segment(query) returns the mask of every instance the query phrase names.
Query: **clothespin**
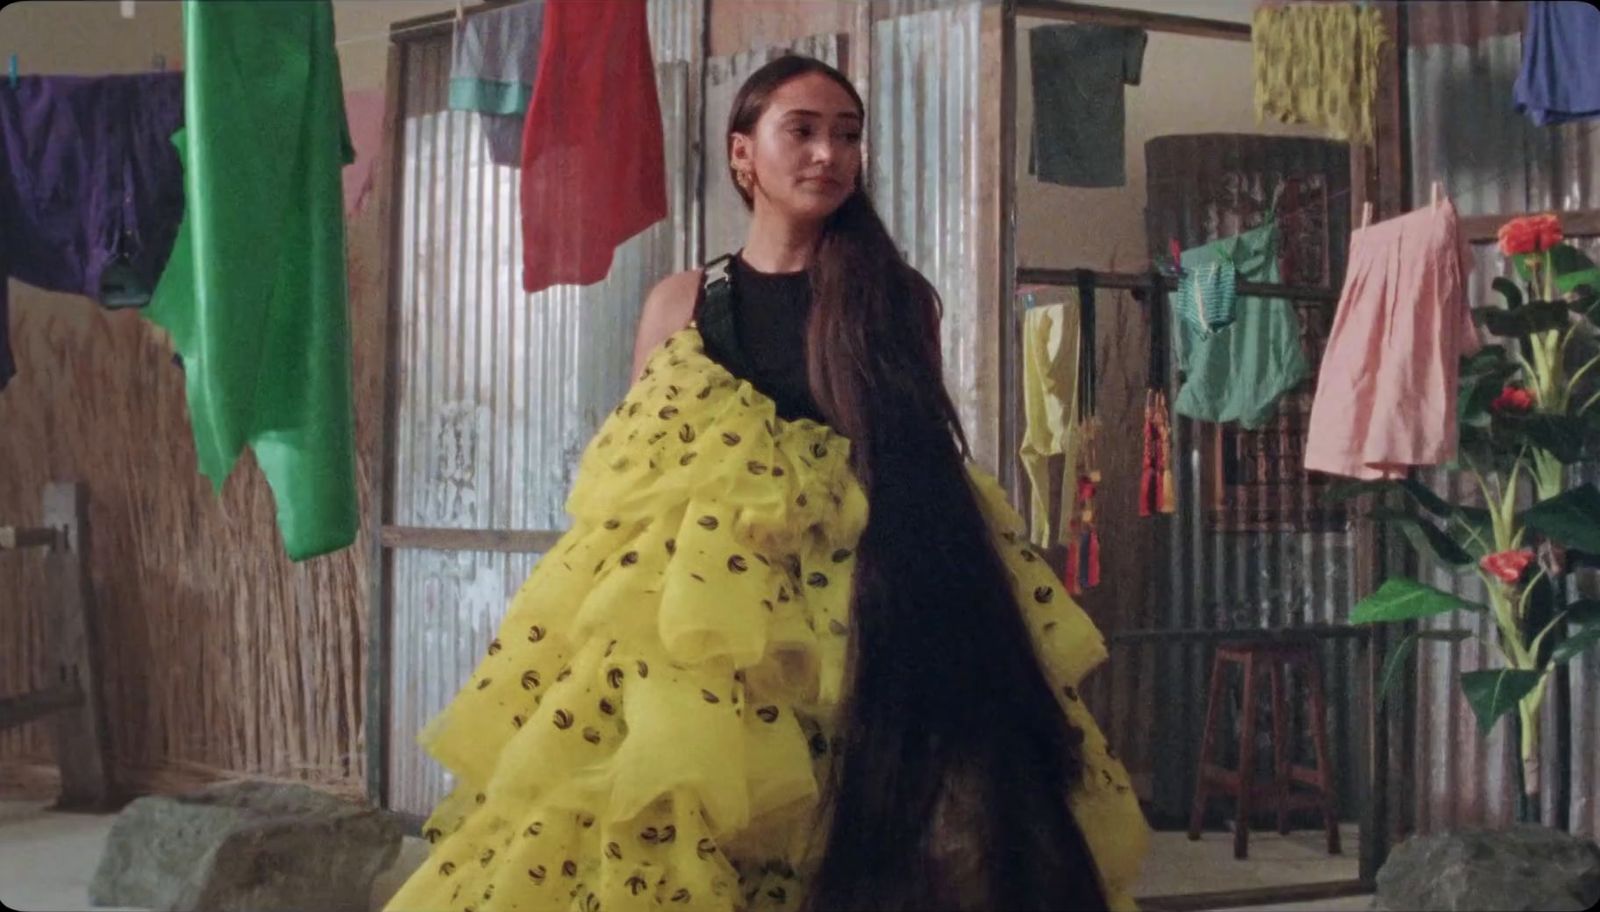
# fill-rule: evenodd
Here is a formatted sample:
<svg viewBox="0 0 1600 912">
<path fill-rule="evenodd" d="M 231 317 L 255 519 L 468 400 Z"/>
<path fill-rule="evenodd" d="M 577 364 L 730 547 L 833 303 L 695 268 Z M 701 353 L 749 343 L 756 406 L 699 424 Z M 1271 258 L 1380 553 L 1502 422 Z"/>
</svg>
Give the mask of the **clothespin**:
<svg viewBox="0 0 1600 912">
<path fill-rule="evenodd" d="M 451 61 L 456 60 L 459 52 L 459 42 L 465 24 L 464 0 L 456 0 L 455 9 L 455 19 L 454 26 L 451 31 Z"/>
<path fill-rule="evenodd" d="M 11 89 L 14 90 L 18 87 L 18 56 L 15 52 L 9 55 L 8 64 L 8 82 Z"/>
<path fill-rule="evenodd" d="M 1374 210 L 1373 202 L 1368 201 L 1363 204 L 1362 215 L 1362 227 L 1365 228 L 1371 226 Z"/>
<path fill-rule="evenodd" d="M 1181 260 L 1182 250 L 1181 246 L 1177 238 L 1169 236 L 1168 245 L 1168 250 L 1171 260 L 1171 274 L 1174 278 L 1181 277 L 1184 273 Z"/>
</svg>

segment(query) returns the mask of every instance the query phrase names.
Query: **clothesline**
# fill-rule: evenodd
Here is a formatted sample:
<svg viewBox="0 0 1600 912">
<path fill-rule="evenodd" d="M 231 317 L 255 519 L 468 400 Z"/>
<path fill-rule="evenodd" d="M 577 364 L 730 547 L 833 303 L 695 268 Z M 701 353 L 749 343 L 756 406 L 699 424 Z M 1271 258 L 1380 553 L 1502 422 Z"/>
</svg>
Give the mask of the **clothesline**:
<svg viewBox="0 0 1600 912">
<path fill-rule="evenodd" d="M 453 24 L 435 21 L 396 29 L 367 33 L 337 40 L 335 46 L 340 47 L 373 41 L 386 41 L 396 37 L 418 32 L 431 31 L 436 32 L 448 27 L 453 29 Z"/>
</svg>

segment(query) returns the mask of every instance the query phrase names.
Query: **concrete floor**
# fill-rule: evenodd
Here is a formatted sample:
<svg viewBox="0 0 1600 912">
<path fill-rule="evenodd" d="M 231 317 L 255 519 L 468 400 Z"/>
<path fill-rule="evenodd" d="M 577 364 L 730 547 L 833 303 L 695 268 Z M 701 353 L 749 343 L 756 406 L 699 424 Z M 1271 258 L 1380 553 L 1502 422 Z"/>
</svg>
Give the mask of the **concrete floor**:
<svg viewBox="0 0 1600 912">
<path fill-rule="evenodd" d="M 1270 832 L 1251 835 L 1249 859 L 1233 860 L 1231 835 L 1223 832 L 1207 833 L 1199 842 L 1189 842 L 1183 833 L 1156 833 L 1137 894 L 1145 897 L 1254 888 L 1355 878 L 1358 844 L 1353 826 L 1343 831 L 1344 855 L 1327 856 L 1316 832 L 1296 832 L 1285 838 Z M 47 802 L 0 801 L 0 901 L 7 907 L 28 912 L 76 912 L 89 909 L 88 887 L 114 816 L 65 814 L 49 811 Z M 420 839 L 408 838 L 394 867 L 374 884 L 372 908 L 377 911 L 425 857 L 427 845 Z M 1252 912 L 1366 910 L 1371 898 L 1362 896 L 1308 903 L 1252 907 Z"/>
</svg>

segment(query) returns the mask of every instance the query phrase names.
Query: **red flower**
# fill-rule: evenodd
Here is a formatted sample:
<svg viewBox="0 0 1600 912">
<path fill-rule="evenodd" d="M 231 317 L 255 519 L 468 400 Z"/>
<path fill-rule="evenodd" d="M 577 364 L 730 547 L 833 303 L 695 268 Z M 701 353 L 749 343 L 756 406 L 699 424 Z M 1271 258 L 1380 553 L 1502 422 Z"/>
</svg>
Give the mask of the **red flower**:
<svg viewBox="0 0 1600 912">
<path fill-rule="evenodd" d="M 1534 400 L 1532 395 L 1528 390 L 1514 386 L 1506 386 L 1491 404 L 1494 411 L 1505 413 L 1524 413 L 1530 411 L 1534 406 Z"/>
<path fill-rule="evenodd" d="M 1521 577 L 1526 569 L 1535 559 L 1535 554 L 1530 550 L 1522 549 L 1491 554 L 1481 559 L 1480 566 L 1486 571 L 1508 585 L 1514 585 Z"/>
<path fill-rule="evenodd" d="M 1498 230 L 1499 246 L 1502 253 L 1508 256 L 1544 252 L 1562 241 L 1564 236 L 1559 219 L 1555 214 L 1527 216 L 1511 220 Z"/>
</svg>

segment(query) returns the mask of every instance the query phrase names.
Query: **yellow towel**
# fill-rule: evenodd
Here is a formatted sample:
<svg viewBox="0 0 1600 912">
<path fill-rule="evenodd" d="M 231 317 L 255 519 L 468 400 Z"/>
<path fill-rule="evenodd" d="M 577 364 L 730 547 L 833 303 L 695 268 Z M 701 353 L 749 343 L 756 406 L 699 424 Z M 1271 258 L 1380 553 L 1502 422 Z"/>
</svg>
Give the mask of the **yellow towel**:
<svg viewBox="0 0 1600 912">
<path fill-rule="evenodd" d="M 1079 306 L 1063 303 L 1033 307 L 1025 312 L 1023 335 L 1023 384 L 1025 423 L 1020 455 L 1032 490 L 1029 538 L 1042 549 L 1056 545 L 1070 525 L 1072 508 L 1076 499 L 1078 355 L 1079 351 Z M 1066 457 L 1060 489 L 1062 503 L 1058 517 L 1051 509 L 1051 491 L 1057 486 L 1049 471 L 1051 457 Z"/>
<path fill-rule="evenodd" d="M 1349 5 L 1307 4 L 1273 8 L 1261 7 L 1254 14 L 1252 29 L 1257 123 L 1270 119 L 1285 123 L 1306 123 L 1325 127 L 1331 138 L 1369 145 L 1374 139 L 1376 93 L 1378 78 L 1378 51 L 1388 39 L 1378 8 Z"/>
</svg>

